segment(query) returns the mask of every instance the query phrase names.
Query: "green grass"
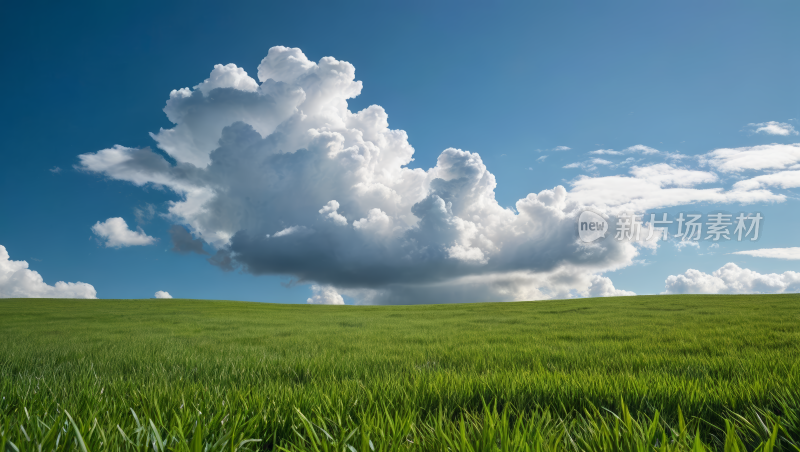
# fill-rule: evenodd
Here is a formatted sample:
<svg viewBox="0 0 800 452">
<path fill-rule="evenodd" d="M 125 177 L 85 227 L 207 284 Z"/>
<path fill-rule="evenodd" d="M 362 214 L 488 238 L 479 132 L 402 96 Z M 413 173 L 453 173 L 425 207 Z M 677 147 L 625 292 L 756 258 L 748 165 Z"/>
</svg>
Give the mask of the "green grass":
<svg viewBox="0 0 800 452">
<path fill-rule="evenodd" d="M 372 307 L 283 305 L 189 300 L 0 300 L 0 452 L 4 450 L 334 450 L 338 451 L 403 450 L 800 450 L 800 295 L 760 295 L 756 296 L 662 296 L 513 303 Z"/>
</svg>

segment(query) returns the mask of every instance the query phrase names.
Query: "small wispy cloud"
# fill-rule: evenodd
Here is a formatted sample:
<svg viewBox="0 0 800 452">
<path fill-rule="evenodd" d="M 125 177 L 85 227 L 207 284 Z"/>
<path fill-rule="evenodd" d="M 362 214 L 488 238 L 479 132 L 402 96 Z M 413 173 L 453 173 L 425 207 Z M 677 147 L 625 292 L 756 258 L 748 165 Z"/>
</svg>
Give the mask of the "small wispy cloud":
<svg viewBox="0 0 800 452">
<path fill-rule="evenodd" d="M 295 234 L 304 235 L 308 235 L 314 232 L 313 230 L 304 226 L 292 226 L 283 229 L 279 231 L 272 235 L 275 238 L 282 237 Z M 268 239 L 270 236 L 267 235 Z"/>
<path fill-rule="evenodd" d="M 616 164 L 612 165 L 613 168 L 615 168 L 623 166 L 629 166 L 637 162 L 637 161 L 638 160 L 633 157 L 629 157 L 624 160 Z"/>
<path fill-rule="evenodd" d="M 688 246 L 688 247 L 692 247 L 699 248 L 699 243 L 695 241 L 689 240 L 680 240 L 673 242 L 674 246 L 680 251 L 681 251 Z"/>
<path fill-rule="evenodd" d="M 659 154 L 660 151 L 651 147 L 640 144 L 636 145 L 623 149 L 622 153 L 639 153 L 647 155 Z"/>
<path fill-rule="evenodd" d="M 537 160 L 538 161 L 543 161 L 548 157 L 547 155 L 543 155 L 543 156 L 538 157 Z"/>
<path fill-rule="evenodd" d="M 562 168 L 568 169 L 577 168 L 583 169 L 589 171 L 593 171 L 597 170 L 598 165 L 607 166 L 613 165 L 613 162 L 604 159 L 598 158 L 594 158 L 583 162 L 577 162 L 566 165 Z"/>
<path fill-rule="evenodd" d="M 707 165 L 716 170 L 726 173 L 734 173 L 752 170 L 764 171 L 793 170 L 800 169 L 800 144 L 785 144 L 773 143 L 773 144 L 736 148 L 723 148 L 698 156 L 701 166 Z"/>
<path fill-rule="evenodd" d="M 670 160 L 680 160 L 688 158 L 690 158 L 690 156 L 683 154 L 680 153 L 676 151 L 677 152 L 666 152 L 662 153 L 665 157 L 666 158 Z"/>
<path fill-rule="evenodd" d="M 146 224 L 154 218 L 156 212 L 154 204 L 146 203 L 142 208 L 138 207 L 134 208 L 134 213 L 136 220 L 138 224 Z"/>
<path fill-rule="evenodd" d="M 755 257 L 771 258 L 789 260 L 800 260 L 800 247 L 793 247 L 791 248 L 776 248 L 760 249 L 735 252 L 731 254 L 747 255 Z"/>
<path fill-rule="evenodd" d="M 590 155 L 600 155 L 617 156 L 636 153 L 639 154 L 653 156 L 660 155 L 669 160 L 681 160 L 690 157 L 675 151 L 677 152 L 660 151 L 654 148 L 642 144 L 638 144 L 624 149 L 621 151 L 616 151 L 612 149 L 599 149 L 589 152 Z M 633 160 L 629 157 L 626 161 L 617 165 L 622 165 Z"/>
<path fill-rule="evenodd" d="M 54 167 L 49 169 L 50 172 L 57 174 L 61 172 L 63 170 L 60 167 L 56 166 Z"/>
<path fill-rule="evenodd" d="M 792 135 L 799 135 L 798 131 L 791 124 L 774 121 L 767 121 L 769 122 L 757 123 L 751 123 L 746 126 L 751 133 L 763 133 L 769 135 L 787 136 Z"/>
</svg>

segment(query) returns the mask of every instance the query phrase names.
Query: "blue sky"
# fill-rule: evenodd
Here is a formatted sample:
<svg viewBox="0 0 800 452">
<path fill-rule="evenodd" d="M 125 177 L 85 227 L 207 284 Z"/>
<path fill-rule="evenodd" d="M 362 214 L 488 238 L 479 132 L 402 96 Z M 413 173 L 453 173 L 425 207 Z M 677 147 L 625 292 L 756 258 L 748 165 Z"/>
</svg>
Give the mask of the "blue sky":
<svg viewBox="0 0 800 452">
<path fill-rule="evenodd" d="M 300 49 L 312 63 L 328 55 L 355 66 L 355 79 L 364 83 L 359 95 L 346 101 L 352 113 L 377 103 L 388 113 L 389 128 L 404 130 L 415 153 L 409 168 L 432 169 L 443 150 L 451 147 L 477 153 L 498 182 L 494 191 L 499 207 L 510 207 L 529 194 L 563 185 L 570 191 L 576 178 L 628 175 L 631 167 L 662 163 L 719 176 L 712 186 L 728 190 L 739 180 L 780 171 L 748 168 L 726 173 L 694 158 L 719 149 L 800 143 L 800 136 L 768 134 L 749 124 L 777 123 L 800 130 L 800 65 L 796 24 L 800 5 L 789 2 L 572 2 L 473 4 L 458 2 L 303 2 L 151 3 L 62 5 L 18 4 L 5 7 L 0 31 L 5 69 L 0 76 L 7 90 L 0 111 L 3 130 L 0 211 L 0 242 L 14 261 L 25 261 L 51 285 L 60 280 L 91 283 L 100 298 L 147 298 L 160 289 L 178 297 L 304 303 L 312 294 L 309 278 L 296 285 L 297 273 L 274 275 L 274 264 L 265 272 L 225 271 L 206 262 L 207 255 L 173 253 L 169 227 L 182 221 L 161 216 L 181 195 L 170 189 L 149 184 L 140 187 L 100 171 L 77 171 L 78 156 L 118 146 L 147 148 L 175 163 L 147 133 L 174 127 L 162 110 L 172 90 L 203 83 L 216 64 L 235 64 L 256 80 L 259 64 L 274 45 Z M 620 269 L 601 271 L 617 289 L 643 294 L 664 292 L 666 278 L 694 269 L 709 274 L 729 263 L 763 274 L 800 271 L 799 261 L 728 254 L 752 249 L 797 247 L 798 189 L 772 186 L 769 192 L 785 201 L 749 204 L 696 202 L 655 208 L 646 212 L 759 212 L 765 217 L 759 242 L 724 242 L 712 250 L 708 241 L 680 249 L 672 243 L 661 243 L 655 253 L 646 248 Z M 91 229 L 94 224 L 119 216 L 132 228 L 139 226 L 156 241 L 153 245 L 110 248 Z M 619 152 L 636 144 L 689 157 L 676 161 L 656 155 L 589 155 L 602 148 Z M 322 282 L 339 290 L 347 302 L 370 300 L 357 284 L 330 279 Z M 563 166 L 602 157 L 613 163 L 592 169 Z M 139 224 L 134 211 L 150 204 L 158 213 Z M 633 164 L 615 166 L 628 156 L 638 159 Z M 390 299 L 413 294 L 418 292 L 399 290 Z"/>
</svg>

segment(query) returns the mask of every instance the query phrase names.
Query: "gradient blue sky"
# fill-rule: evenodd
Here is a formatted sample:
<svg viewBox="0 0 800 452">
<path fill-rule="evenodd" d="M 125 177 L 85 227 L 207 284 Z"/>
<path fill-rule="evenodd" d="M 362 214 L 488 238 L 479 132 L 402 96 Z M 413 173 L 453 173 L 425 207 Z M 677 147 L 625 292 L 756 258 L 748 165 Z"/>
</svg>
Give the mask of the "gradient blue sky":
<svg viewBox="0 0 800 452">
<path fill-rule="evenodd" d="M 118 216 L 135 226 L 134 209 L 151 203 L 163 211 L 167 201 L 179 199 L 171 191 L 139 187 L 73 169 L 79 155 L 119 145 L 156 148 L 148 133 L 172 126 L 162 111 L 171 90 L 203 82 L 215 64 L 234 63 L 255 77 L 256 67 L 272 46 L 298 47 L 314 62 L 327 55 L 352 63 L 365 89 L 348 103 L 352 112 L 377 103 L 388 112 L 390 128 L 405 130 L 416 151 L 413 166 L 428 169 L 445 148 L 454 147 L 479 153 L 498 181 L 496 195 L 501 206 L 512 206 L 519 198 L 572 180 L 583 172 L 563 166 L 589 159 L 588 152 L 599 149 L 621 149 L 640 144 L 666 151 L 698 156 L 716 149 L 800 142 L 798 135 L 778 136 L 748 132 L 747 124 L 775 121 L 800 127 L 799 3 L 792 1 L 559 2 L 479 3 L 453 2 L 141 2 L 5 3 L 0 20 L 0 49 L 4 62 L 0 178 L 0 240 L 14 260 L 24 260 L 50 284 L 60 280 L 92 283 L 100 298 L 148 298 L 158 289 L 179 297 L 303 303 L 311 292 L 308 285 L 290 285 L 288 276 L 255 276 L 238 271 L 224 273 L 197 254 L 181 255 L 170 252 L 169 222 L 157 216 L 141 227 L 159 240 L 156 245 L 115 249 L 103 247 L 89 230 L 95 222 Z M 726 254 L 747 249 L 797 246 L 798 191 L 786 190 L 787 202 L 754 207 L 699 205 L 657 211 L 760 211 L 765 218 L 760 242 L 724 242 L 719 249 L 660 247 L 655 256 L 644 252 L 639 263 L 608 274 L 617 288 L 643 294 L 663 292 L 665 278 L 693 268 L 709 273 L 729 262 L 762 273 L 800 271 L 800 262 Z M 558 146 L 571 147 L 566 152 L 539 152 Z M 601 168 L 599 175 L 626 173 Z"/>
</svg>

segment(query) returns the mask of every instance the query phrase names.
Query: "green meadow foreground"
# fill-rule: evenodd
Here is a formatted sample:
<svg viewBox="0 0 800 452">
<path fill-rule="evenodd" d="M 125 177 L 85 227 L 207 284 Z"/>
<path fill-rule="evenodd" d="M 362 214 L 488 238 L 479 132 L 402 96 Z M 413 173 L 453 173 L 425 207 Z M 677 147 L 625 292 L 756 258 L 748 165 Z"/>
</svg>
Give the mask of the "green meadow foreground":
<svg viewBox="0 0 800 452">
<path fill-rule="evenodd" d="M 756 296 L 654 296 L 516 303 L 371 307 L 284 305 L 187 300 L 84 300 L 0 299 L 0 451 L 45 450 L 327 450 L 336 451 L 439 450 L 443 451 L 516 450 L 800 450 L 800 295 L 760 295 Z"/>
</svg>

